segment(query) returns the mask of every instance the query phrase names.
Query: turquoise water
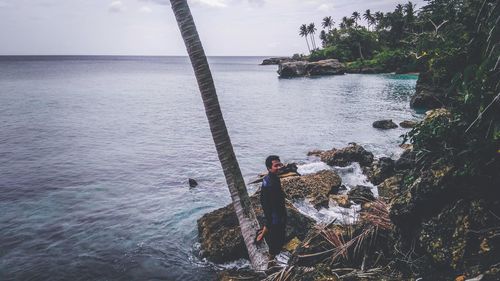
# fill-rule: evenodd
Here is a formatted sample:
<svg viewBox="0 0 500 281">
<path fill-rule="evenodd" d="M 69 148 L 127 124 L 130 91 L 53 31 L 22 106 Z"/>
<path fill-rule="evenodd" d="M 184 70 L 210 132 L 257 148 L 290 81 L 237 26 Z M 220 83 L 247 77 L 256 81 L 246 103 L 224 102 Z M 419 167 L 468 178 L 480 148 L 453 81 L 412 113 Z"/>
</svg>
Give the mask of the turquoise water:
<svg viewBox="0 0 500 281">
<path fill-rule="evenodd" d="M 196 253 L 197 231 L 196 220 L 205 213 L 225 205 L 230 199 L 212 141 L 201 100 L 190 64 L 185 57 L 0 57 L 0 280 L 209 280 L 215 278 L 215 266 L 198 259 Z M 342 147 L 353 141 L 362 144 L 376 155 L 393 156 L 398 153 L 399 136 L 406 131 L 402 128 L 386 131 L 374 129 L 371 125 L 374 120 L 390 118 L 397 122 L 421 118 L 409 106 L 409 100 L 414 91 L 416 76 L 387 74 L 375 75 L 352 74 L 317 78 L 277 79 L 276 66 L 258 66 L 263 57 L 214 57 L 209 59 L 229 132 L 244 176 L 248 181 L 265 169 L 263 161 L 268 154 L 279 154 L 284 161 L 309 162 L 306 154 L 309 150 Z M 198 187 L 189 189 L 187 178 L 195 178 L 199 183 Z"/>
</svg>

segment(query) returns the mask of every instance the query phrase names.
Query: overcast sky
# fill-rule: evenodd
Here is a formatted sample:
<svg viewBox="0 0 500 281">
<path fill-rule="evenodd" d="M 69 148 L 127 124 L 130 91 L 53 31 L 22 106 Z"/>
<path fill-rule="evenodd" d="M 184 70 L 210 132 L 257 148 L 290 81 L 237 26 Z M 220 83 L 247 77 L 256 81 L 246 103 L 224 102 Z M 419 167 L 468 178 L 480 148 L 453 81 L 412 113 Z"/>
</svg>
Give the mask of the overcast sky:
<svg viewBox="0 0 500 281">
<path fill-rule="evenodd" d="M 172 12 L 167 0 L 0 0 L 0 55 L 187 55 Z M 315 22 L 319 32 L 321 20 L 324 16 L 332 16 L 337 23 L 342 16 L 350 15 L 354 11 L 362 12 L 370 8 L 372 12 L 393 10 L 396 4 L 406 1 L 381 0 L 194 0 L 190 0 L 191 8 L 207 55 L 290 55 L 294 53 L 306 53 L 307 47 L 304 38 L 298 36 L 298 27 L 303 23 Z M 423 0 L 412 1 L 419 8 L 424 4 Z"/>
</svg>

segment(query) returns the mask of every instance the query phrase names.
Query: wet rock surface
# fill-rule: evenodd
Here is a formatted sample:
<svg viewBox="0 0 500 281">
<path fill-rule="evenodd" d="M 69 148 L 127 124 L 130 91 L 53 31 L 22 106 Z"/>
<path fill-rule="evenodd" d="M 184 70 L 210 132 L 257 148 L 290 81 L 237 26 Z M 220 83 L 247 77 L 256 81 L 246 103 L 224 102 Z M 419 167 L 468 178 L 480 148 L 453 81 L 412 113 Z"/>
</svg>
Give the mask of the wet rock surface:
<svg viewBox="0 0 500 281">
<path fill-rule="evenodd" d="M 396 128 L 399 126 L 390 119 L 386 119 L 382 120 L 374 121 L 372 125 L 374 128 L 383 129 L 391 129 Z"/>
<path fill-rule="evenodd" d="M 388 157 L 381 157 L 373 162 L 371 166 L 363 168 L 363 172 L 366 174 L 368 179 L 375 185 L 382 183 L 386 179 L 394 174 L 395 165 L 395 161 Z"/>
<path fill-rule="evenodd" d="M 401 171 L 410 169 L 414 167 L 415 166 L 416 156 L 416 152 L 413 151 L 413 148 L 409 148 L 404 151 L 401 155 L 399 159 L 397 159 L 394 163 L 394 169 L 398 171 Z"/>
<path fill-rule="evenodd" d="M 355 203 L 356 204 L 361 204 L 369 201 L 373 201 L 375 198 L 370 186 L 357 185 L 349 191 L 347 195 L 348 195 L 349 200 Z"/>
<path fill-rule="evenodd" d="M 300 61 L 284 62 L 279 64 L 278 73 L 281 78 L 288 78 L 306 76 L 338 75 L 345 74 L 345 66 L 336 59 L 329 59 L 315 62 Z"/>
<path fill-rule="evenodd" d="M 406 120 L 399 123 L 400 128 L 401 127 L 404 128 L 411 128 L 415 127 L 418 123 L 419 122 L 415 121 Z"/>
<path fill-rule="evenodd" d="M 381 183 L 377 186 L 378 190 L 380 196 L 387 198 L 391 198 L 397 194 L 401 188 L 402 182 L 403 184 L 403 177 L 401 174 L 397 174 L 393 176 L 386 179 Z"/>
<path fill-rule="evenodd" d="M 248 257 L 247 251 L 245 246 L 237 218 L 232 203 L 224 207 L 213 211 L 202 216 L 198 221 L 198 230 L 201 247 L 201 256 L 211 261 L 218 263 L 222 263 Z M 313 219 L 301 213 L 289 202 L 286 203 L 287 213 L 287 221 L 286 236 L 288 240 L 296 237 L 303 240 L 308 230 L 315 224 Z M 262 226 L 264 219 L 264 215 L 260 203 L 259 192 L 250 197 L 252 205 L 256 214 L 258 221 Z"/>
<path fill-rule="evenodd" d="M 367 166 L 372 163 L 374 158 L 372 153 L 366 150 L 361 146 L 355 143 L 350 143 L 347 147 L 340 149 L 334 149 L 326 151 L 320 154 L 321 161 L 322 161 L 331 166 L 337 166 L 344 167 L 349 165 L 354 162 L 358 162 L 362 166 Z"/>
<path fill-rule="evenodd" d="M 445 94 L 445 90 L 442 86 L 436 85 L 433 82 L 430 73 L 421 73 L 417 81 L 416 86 L 416 93 L 412 97 L 410 101 L 410 106 L 417 108 L 423 108 L 430 109 L 442 107 L 446 102 Z"/>
<path fill-rule="evenodd" d="M 281 180 L 282 187 L 288 198 L 292 200 L 301 199 L 307 199 L 315 208 L 328 207 L 329 195 L 335 192 L 341 185 L 341 178 L 334 171 L 328 170 L 324 170 L 317 173 L 296 177 L 285 178 Z"/>
</svg>

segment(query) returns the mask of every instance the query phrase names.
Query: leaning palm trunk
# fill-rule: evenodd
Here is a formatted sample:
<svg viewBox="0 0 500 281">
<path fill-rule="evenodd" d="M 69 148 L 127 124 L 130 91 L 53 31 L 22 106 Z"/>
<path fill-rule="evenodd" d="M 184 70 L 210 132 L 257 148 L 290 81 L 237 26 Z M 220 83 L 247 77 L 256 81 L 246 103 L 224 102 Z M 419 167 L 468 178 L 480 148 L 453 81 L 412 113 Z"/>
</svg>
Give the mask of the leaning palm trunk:
<svg viewBox="0 0 500 281">
<path fill-rule="evenodd" d="M 255 270 L 267 270 L 268 250 L 267 244 L 262 243 L 258 247 L 254 242 L 254 237 L 256 232 L 259 228 L 259 224 L 253 211 L 247 191 L 227 130 L 220 107 L 210 69 L 190 11 L 187 0 L 170 0 L 172 7 L 192 64 L 201 94 L 212 135 L 231 196 L 235 210 L 252 265 Z"/>
</svg>

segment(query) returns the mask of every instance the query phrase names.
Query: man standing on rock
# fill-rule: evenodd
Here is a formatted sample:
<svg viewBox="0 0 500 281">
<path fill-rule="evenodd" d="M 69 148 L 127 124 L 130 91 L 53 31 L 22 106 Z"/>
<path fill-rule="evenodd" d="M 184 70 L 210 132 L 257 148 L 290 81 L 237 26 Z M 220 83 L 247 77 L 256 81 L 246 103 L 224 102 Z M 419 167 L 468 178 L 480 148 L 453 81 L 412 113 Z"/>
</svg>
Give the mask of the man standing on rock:
<svg viewBox="0 0 500 281">
<path fill-rule="evenodd" d="M 281 162 L 279 157 L 275 155 L 271 155 L 266 158 L 265 164 L 269 172 L 267 176 L 264 177 L 261 188 L 260 199 L 265 218 L 265 225 L 255 240 L 260 241 L 266 236 L 266 240 L 269 246 L 270 260 L 274 259 L 276 255 L 280 253 L 285 241 L 285 232 L 287 217 L 285 203 L 285 194 L 282 189 L 280 179 L 278 174 L 283 165 Z"/>
</svg>

